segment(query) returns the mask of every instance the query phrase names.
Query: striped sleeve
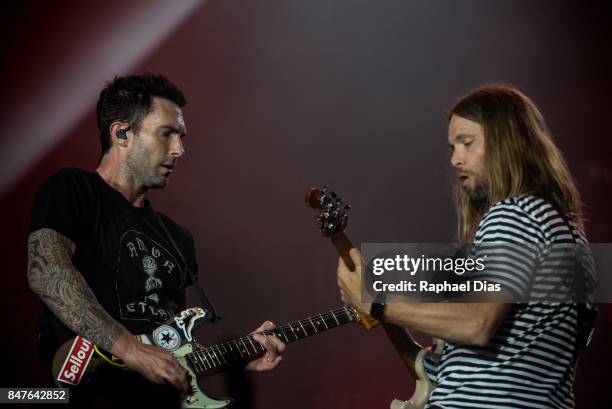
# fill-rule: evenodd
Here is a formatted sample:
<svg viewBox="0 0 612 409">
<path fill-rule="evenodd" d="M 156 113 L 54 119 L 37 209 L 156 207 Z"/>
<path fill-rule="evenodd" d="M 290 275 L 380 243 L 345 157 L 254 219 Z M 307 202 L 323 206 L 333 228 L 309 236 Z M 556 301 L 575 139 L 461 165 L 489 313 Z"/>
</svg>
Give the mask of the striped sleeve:
<svg viewBox="0 0 612 409">
<path fill-rule="evenodd" d="M 488 283 L 499 284 L 502 288 L 511 293 L 516 300 L 525 300 L 530 290 L 539 258 L 539 243 L 544 242 L 544 233 L 536 220 L 523 209 L 516 204 L 509 201 L 503 201 L 492 207 L 482 220 L 479 226 L 473 253 L 475 257 L 484 260 L 485 269 L 474 272 L 469 279 L 487 281 Z"/>
</svg>

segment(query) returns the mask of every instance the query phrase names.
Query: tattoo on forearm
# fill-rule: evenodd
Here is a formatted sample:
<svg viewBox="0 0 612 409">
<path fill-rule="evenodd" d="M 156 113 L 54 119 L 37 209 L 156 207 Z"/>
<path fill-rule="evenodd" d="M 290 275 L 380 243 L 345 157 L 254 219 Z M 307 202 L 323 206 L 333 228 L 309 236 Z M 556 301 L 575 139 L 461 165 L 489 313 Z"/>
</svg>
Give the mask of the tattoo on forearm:
<svg viewBox="0 0 612 409">
<path fill-rule="evenodd" d="M 75 246 L 73 242 L 52 229 L 40 229 L 30 234 L 28 238 L 28 278 L 31 288 L 64 324 L 79 334 L 103 348 L 109 350 L 124 330 L 102 307 L 80 273 L 72 263 L 71 258 L 75 250 Z"/>
</svg>

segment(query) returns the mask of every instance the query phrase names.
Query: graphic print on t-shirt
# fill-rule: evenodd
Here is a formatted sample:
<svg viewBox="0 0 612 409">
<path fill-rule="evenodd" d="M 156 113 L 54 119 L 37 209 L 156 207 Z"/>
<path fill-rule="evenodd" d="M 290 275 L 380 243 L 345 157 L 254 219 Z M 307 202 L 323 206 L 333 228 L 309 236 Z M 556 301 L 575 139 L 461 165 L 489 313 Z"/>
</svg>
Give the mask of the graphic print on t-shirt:
<svg viewBox="0 0 612 409">
<path fill-rule="evenodd" d="M 160 293 L 179 289 L 183 280 L 183 274 L 180 263 L 175 259 L 173 255 L 160 244 L 142 233 L 134 230 L 129 230 L 123 234 L 120 240 L 119 255 L 117 263 L 117 275 L 116 288 L 121 317 L 125 319 L 140 320 L 148 320 L 159 323 L 166 322 L 175 312 L 166 305 L 160 305 Z"/>
</svg>

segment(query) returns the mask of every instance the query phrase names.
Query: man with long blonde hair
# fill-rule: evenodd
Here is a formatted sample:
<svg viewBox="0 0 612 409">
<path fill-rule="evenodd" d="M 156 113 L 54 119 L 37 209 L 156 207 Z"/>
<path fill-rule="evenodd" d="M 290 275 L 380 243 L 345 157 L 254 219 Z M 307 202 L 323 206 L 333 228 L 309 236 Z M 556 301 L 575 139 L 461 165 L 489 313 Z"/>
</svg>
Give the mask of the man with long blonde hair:
<svg viewBox="0 0 612 409">
<path fill-rule="evenodd" d="M 500 284 L 502 290 L 492 303 L 469 297 L 465 303 L 436 303 L 386 302 L 368 303 L 361 302 L 361 255 L 356 249 L 351 250 L 357 273 L 349 271 L 341 260 L 337 271 L 342 300 L 364 314 L 371 314 L 376 303 L 376 316 L 389 323 L 416 330 L 446 341 L 440 362 L 427 361 L 429 377 L 437 384 L 429 399 L 426 408 L 573 408 L 574 403 L 572 386 L 576 359 L 581 346 L 580 309 L 576 302 L 517 303 L 516 300 L 533 300 L 533 294 L 543 291 L 542 284 L 533 278 L 543 262 L 536 246 L 532 253 L 506 255 L 504 259 L 491 256 L 482 275 L 490 282 Z M 491 85 L 482 87 L 463 98 L 452 108 L 449 116 L 448 141 L 452 151 L 451 164 L 456 172 L 457 184 L 456 200 L 459 241 L 465 244 L 502 243 L 549 245 L 560 243 L 586 244 L 580 196 L 561 153 L 554 143 L 539 110 L 529 98 L 510 86 Z"/>
<path fill-rule="evenodd" d="M 455 155 L 455 144 L 450 141 L 453 152 L 452 165 L 456 168 L 463 188 L 457 190 L 457 208 L 459 219 L 459 238 L 465 242 L 474 242 L 477 228 L 486 211 L 502 200 L 523 195 L 532 195 L 544 199 L 565 213 L 579 229 L 583 229 L 582 208 L 579 193 L 561 153 L 552 140 L 542 115 L 530 99 L 516 89 L 502 86 L 488 86 L 480 89 L 459 101 L 450 112 L 450 126 L 457 137 L 461 137 L 460 128 L 468 128 L 477 136 L 486 136 L 487 150 L 484 149 L 484 138 L 461 139 L 476 145 L 460 144 L 459 152 Z M 482 157 L 477 157 L 477 164 L 465 163 L 464 159 L 473 160 L 468 154 L 482 142 Z"/>
</svg>

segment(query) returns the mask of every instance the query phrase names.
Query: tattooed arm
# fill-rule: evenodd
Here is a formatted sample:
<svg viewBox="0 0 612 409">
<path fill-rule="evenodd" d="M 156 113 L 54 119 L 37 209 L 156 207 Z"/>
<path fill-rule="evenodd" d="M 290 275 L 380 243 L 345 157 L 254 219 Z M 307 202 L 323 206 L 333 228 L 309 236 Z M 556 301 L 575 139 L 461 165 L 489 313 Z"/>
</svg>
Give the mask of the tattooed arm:
<svg viewBox="0 0 612 409">
<path fill-rule="evenodd" d="M 83 278 L 72 263 L 71 258 L 76 250 L 73 242 L 52 229 L 41 229 L 32 233 L 28 239 L 28 280 L 31 288 L 49 308 L 64 324 L 77 333 L 105 349 L 110 351 L 117 340 L 125 329 L 118 323 L 104 310 Z"/>
<path fill-rule="evenodd" d="M 80 273 L 71 262 L 75 251 L 75 243 L 54 230 L 45 228 L 34 231 L 28 238 L 28 265 L 27 276 L 30 287 L 59 319 L 70 329 L 122 359 L 127 367 L 140 373 L 152 382 L 163 383 L 167 382 L 186 392 L 188 388 L 185 371 L 171 354 L 157 347 L 139 343 L 136 338 L 105 311 Z"/>
</svg>

